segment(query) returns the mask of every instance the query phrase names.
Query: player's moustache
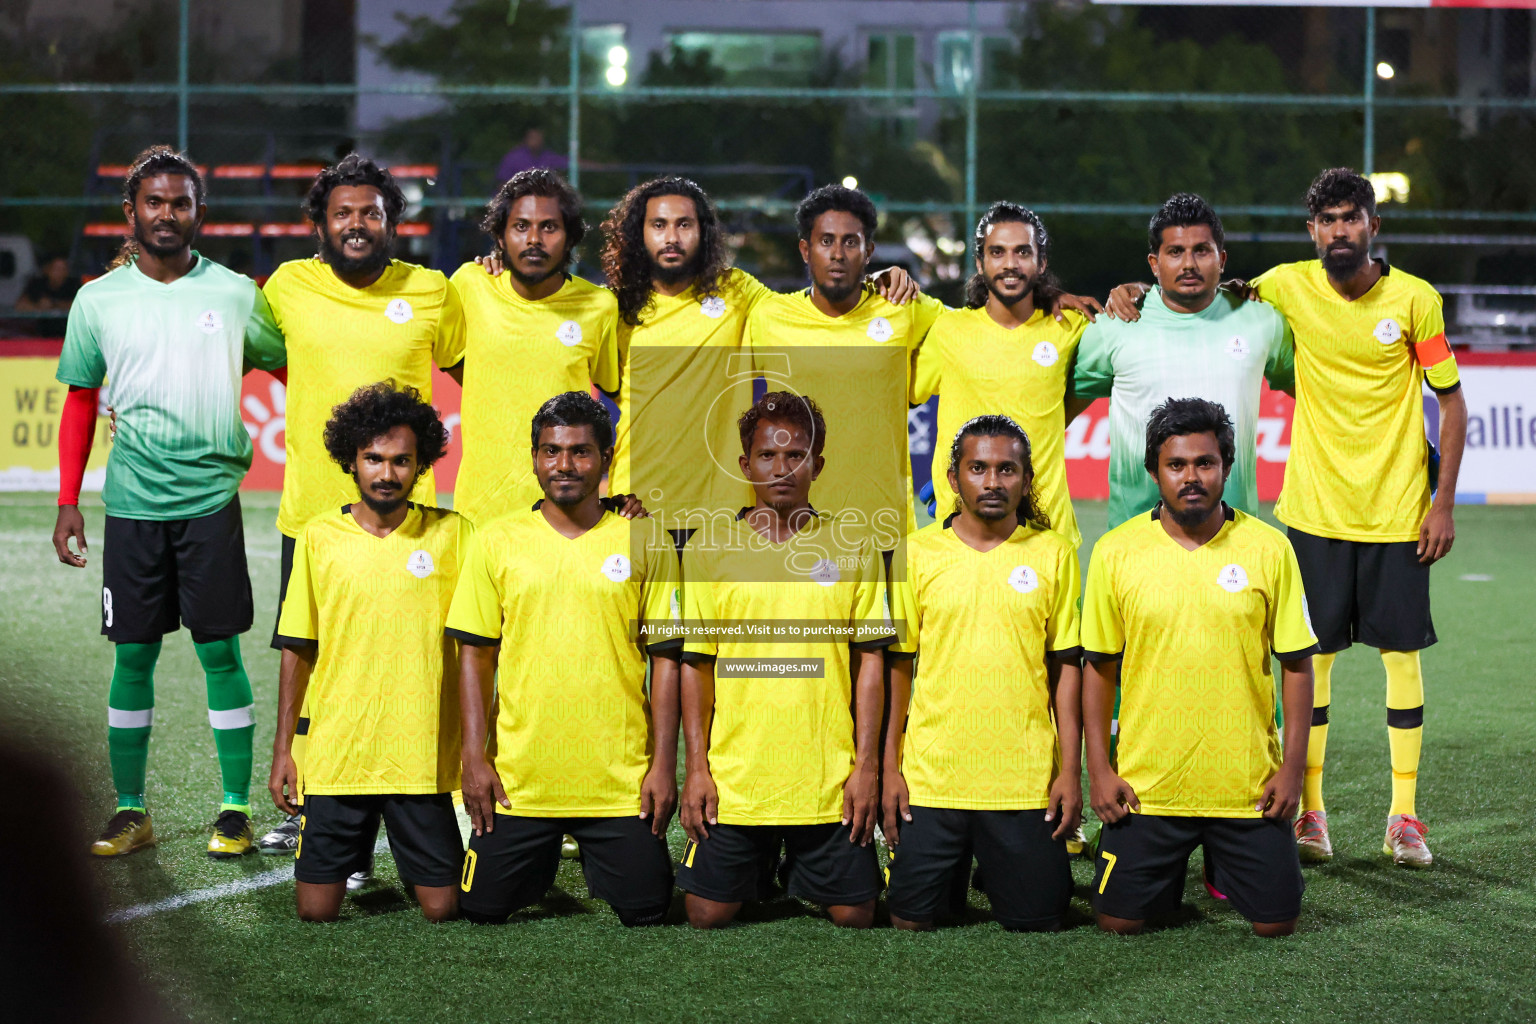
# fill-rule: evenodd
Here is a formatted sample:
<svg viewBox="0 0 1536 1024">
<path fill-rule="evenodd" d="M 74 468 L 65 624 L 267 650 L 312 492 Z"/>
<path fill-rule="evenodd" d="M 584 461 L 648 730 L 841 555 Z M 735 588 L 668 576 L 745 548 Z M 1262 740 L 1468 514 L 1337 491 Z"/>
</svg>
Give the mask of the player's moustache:
<svg viewBox="0 0 1536 1024">
<path fill-rule="evenodd" d="M 520 258 L 531 259 L 543 259 L 548 257 L 547 251 L 539 247 L 529 247 L 520 253 Z"/>
<path fill-rule="evenodd" d="M 1201 486 L 1197 484 L 1190 484 L 1180 490 L 1179 497 L 1200 496 L 1207 496 L 1207 491 Z"/>
</svg>

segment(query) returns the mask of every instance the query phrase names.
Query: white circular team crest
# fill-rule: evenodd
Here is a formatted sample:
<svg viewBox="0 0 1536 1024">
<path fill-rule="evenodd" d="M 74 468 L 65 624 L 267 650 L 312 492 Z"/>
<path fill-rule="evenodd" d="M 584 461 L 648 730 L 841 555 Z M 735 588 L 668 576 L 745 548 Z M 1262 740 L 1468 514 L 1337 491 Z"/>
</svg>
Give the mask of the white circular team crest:
<svg viewBox="0 0 1536 1024">
<path fill-rule="evenodd" d="M 1053 366 L 1058 360 L 1059 354 L 1055 345 L 1048 341 L 1041 341 L 1033 348 L 1032 358 L 1037 364 L 1043 367 Z"/>
<path fill-rule="evenodd" d="M 820 585 L 829 587 L 837 583 L 840 579 L 840 571 L 835 563 L 831 559 L 823 558 L 818 560 L 808 574 L 811 579 Z"/>
<path fill-rule="evenodd" d="M 1398 322 L 1391 318 L 1385 318 L 1378 323 L 1372 332 L 1377 341 L 1383 345 L 1390 345 L 1396 343 L 1402 336 L 1402 329 Z"/>
<path fill-rule="evenodd" d="M 878 343 L 884 343 L 892 338 L 894 330 L 889 320 L 884 317 L 876 317 L 869 324 L 866 332 L 868 337 Z"/>
<path fill-rule="evenodd" d="M 434 561 L 430 553 L 426 550 L 418 549 L 411 553 L 407 561 L 407 569 L 410 573 L 418 578 L 425 578 L 433 573 L 435 569 Z"/>
<path fill-rule="evenodd" d="M 1247 356 L 1250 350 L 1247 340 L 1242 336 L 1233 336 L 1226 344 L 1225 349 L 1230 358 L 1240 360 Z"/>
<path fill-rule="evenodd" d="M 573 347 L 581 342 L 583 335 L 581 327 L 578 323 L 572 320 L 566 320 L 561 323 L 555 332 L 555 336 L 564 346 Z"/>
<path fill-rule="evenodd" d="M 1241 566 L 1236 564 L 1228 564 L 1220 570 L 1217 581 L 1218 585 L 1230 593 L 1240 592 L 1248 586 L 1248 576 L 1245 569 Z"/>
<path fill-rule="evenodd" d="M 700 312 L 705 316 L 712 319 L 719 319 L 726 313 L 726 304 L 724 299 L 719 296 L 708 296 L 700 301 Z"/>
<path fill-rule="evenodd" d="M 612 554 L 605 559 L 601 567 L 601 572 L 614 583 L 621 583 L 629 579 L 631 575 L 631 564 L 629 558 L 621 554 Z"/>
<path fill-rule="evenodd" d="M 410 321 L 414 315 L 413 310 L 409 302 L 402 298 L 395 298 L 388 303 L 385 310 L 385 315 L 388 319 L 397 324 L 404 324 Z"/>
<path fill-rule="evenodd" d="M 211 335 L 222 330 L 224 326 L 222 314 L 216 310 L 206 310 L 197 317 L 197 327 L 204 334 Z"/>
<path fill-rule="evenodd" d="M 1026 565 L 1018 565 L 1013 568 L 1007 579 L 1008 584 L 1020 593 L 1030 593 L 1038 587 L 1038 575 L 1034 569 Z"/>
</svg>

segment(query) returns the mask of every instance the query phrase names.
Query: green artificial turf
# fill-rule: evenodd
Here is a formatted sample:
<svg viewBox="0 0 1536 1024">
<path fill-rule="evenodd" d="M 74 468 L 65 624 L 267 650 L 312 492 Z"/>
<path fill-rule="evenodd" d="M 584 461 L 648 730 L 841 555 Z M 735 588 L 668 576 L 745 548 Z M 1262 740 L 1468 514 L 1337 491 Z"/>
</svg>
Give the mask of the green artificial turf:
<svg viewBox="0 0 1536 1024">
<path fill-rule="evenodd" d="M 342 1020 L 704 1020 L 1359 1021 L 1536 1020 L 1536 836 L 1533 832 L 1535 665 L 1536 507 L 1465 507 L 1457 511 L 1457 549 L 1433 574 L 1439 645 L 1424 654 L 1427 701 L 1419 802 L 1437 864 L 1422 874 L 1395 868 L 1379 854 L 1390 785 L 1380 660 L 1367 648 L 1346 652 L 1335 667 L 1327 785 L 1336 859 L 1310 869 L 1300 932 L 1289 940 L 1256 940 L 1236 913 L 1203 894 L 1195 858 L 1186 890 L 1186 924 L 1130 940 L 1102 935 L 1088 924 L 1089 863 L 1075 863 L 1074 926 L 1061 935 L 1006 935 L 990 919 L 978 894 L 968 923 L 933 934 L 846 933 L 791 900 L 763 905 L 722 933 L 698 934 L 681 925 L 627 932 L 605 905 L 589 901 L 577 867 L 567 862 L 546 905 L 502 928 L 427 924 L 396 888 L 392 861 L 380 854 L 377 887 L 348 904 L 340 924 L 298 924 L 287 883 L 146 916 L 114 927 L 173 1014 L 188 1019 L 272 1022 Z M 88 801 L 81 827 L 94 833 L 112 810 L 104 716 L 113 652 L 99 633 L 100 503 L 85 509 L 94 557 L 83 572 L 58 565 L 50 548 L 54 503 L 42 495 L 1 495 L 0 718 L 11 731 L 59 757 Z M 160 846 L 121 860 L 89 865 L 113 909 L 127 908 L 287 866 L 271 857 L 212 863 L 202 851 L 220 796 L 200 670 L 184 632 L 168 637 L 160 664 L 148 793 Z M 255 799 L 259 831 L 278 820 L 264 793 L 278 662 L 266 645 L 275 609 L 279 549 L 270 495 L 245 498 L 257 622 L 242 648 L 256 691 L 258 730 Z M 1103 530 L 1104 506 L 1082 502 L 1078 512 L 1089 543 Z"/>
</svg>

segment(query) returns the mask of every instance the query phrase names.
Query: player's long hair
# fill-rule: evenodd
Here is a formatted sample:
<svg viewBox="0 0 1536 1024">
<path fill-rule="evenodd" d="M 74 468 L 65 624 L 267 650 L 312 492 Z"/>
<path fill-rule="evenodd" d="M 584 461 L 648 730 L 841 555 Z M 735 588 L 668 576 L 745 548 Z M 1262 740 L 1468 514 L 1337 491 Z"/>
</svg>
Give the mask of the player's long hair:
<svg viewBox="0 0 1536 1024">
<path fill-rule="evenodd" d="M 999 201 L 991 205 L 978 221 L 974 236 L 973 251 L 978 268 L 987 231 L 995 224 L 1013 222 L 1027 224 L 1033 228 L 1037 260 L 1041 269 L 1033 284 L 1032 292 L 1035 308 L 1049 310 L 1061 290 L 1059 283 L 1048 268 L 1050 236 L 1041 218 L 1033 210 L 1008 201 Z M 968 308 L 976 309 L 985 306 L 989 293 L 985 277 L 979 269 L 967 280 L 965 287 L 965 303 Z"/>
<path fill-rule="evenodd" d="M 190 178 L 194 187 L 195 202 L 200 206 L 204 203 L 206 195 L 204 179 L 193 162 L 184 154 L 167 145 L 153 145 L 140 152 L 134 159 L 123 181 L 122 198 L 131 205 L 135 203 L 143 178 L 161 174 L 174 174 Z M 133 262 L 139 255 L 138 245 L 130 230 L 107 268 L 109 271 Z"/>
<path fill-rule="evenodd" d="M 665 196 L 678 196 L 693 201 L 700 230 L 700 245 L 695 286 L 700 297 L 717 296 L 724 277 L 730 270 L 729 256 L 715 208 L 708 196 L 700 186 L 687 177 L 667 176 L 640 184 L 625 194 L 600 226 L 606 238 L 601 255 L 601 264 L 609 285 L 616 294 L 620 316 L 630 326 L 639 325 L 653 300 L 649 255 L 644 244 L 644 221 L 649 199 Z"/>
<path fill-rule="evenodd" d="M 965 423 L 956 434 L 950 450 L 949 471 L 957 474 L 964 440 L 969 437 L 1008 437 L 1020 442 L 1022 449 L 1022 471 L 1031 477 L 1031 485 L 1022 498 L 1018 511 L 1019 522 L 1029 522 L 1048 530 L 1051 524 L 1048 516 L 1040 505 L 1034 468 L 1032 464 L 1032 445 L 1025 431 L 1010 417 L 1000 414 L 988 414 L 973 418 Z M 952 512 L 959 513 L 962 509 L 962 503 L 957 494 Z"/>
<path fill-rule="evenodd" d="M 415 387 L 400 387 L 391 379 L 359 388 L 344 402 L 334 407 L 324 430 L 324 443 L 329 456 L 345 471 L 353 474 L 358 452 L 372 441 L 399 426 L 409 427 L 416 437 L 418 477 L 442 457 L 448 446 L 448 434 L 437 412 Z"/>
</svg>

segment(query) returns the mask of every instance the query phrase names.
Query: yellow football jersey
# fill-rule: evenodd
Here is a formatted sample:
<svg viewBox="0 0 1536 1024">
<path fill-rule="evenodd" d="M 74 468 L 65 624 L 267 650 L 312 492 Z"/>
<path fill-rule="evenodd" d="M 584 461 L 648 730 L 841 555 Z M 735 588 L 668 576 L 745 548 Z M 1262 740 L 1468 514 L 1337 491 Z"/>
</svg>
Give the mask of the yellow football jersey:
<svg viewBox="0 0 1536 1024">
<path fill-rule="evenodd" d="M 901 307 L 891 303 L 868 287 L 858 307 L 841 317 L 828 317 L 813 305 L 808 291 L 773 296 L 755 309 L 748 321 L 748 339 L 758 373 L 765 378 L 768 391 L 785 390 L 809 396 L 819 405 L 826 421 L 825 467 L 816 483 L 817 507 L 837 514 L 841 522 L 862 528 L 882 551 L 893 550 L 914 525 L 907 419 L 912 358 L 945 306 L 933 297 L 921 296 Z"/>
<path fill-rule="evenodd" d="M 711 639 L 689 635 L 684 653 L 715 657 L 713 722 L 709 734 L 709 761 L 719 798 L 719 821 L 741 825 L 798 825 L 840 821 L 844 786 L 853 766 L 855 753 L 850 644 L 880 649 L 891 640 L 882 558 L 869 541 L 851 530 L 846 537 L 828 517 L 817 516 L 784 544 L 771 543 L 740 519 L 733 528 L 698 532 L 683 552 L 683 614 L 688 626 L 707 624 L 734 631 Z M 814 659 L 806 676 L 777 675 L 760 664 L 763 659 Z"/>
<path fill-rule="evenodd" d="M 472 261 L 461 267 L 450 280 L 463 306 L 465 322 L 465 357 L 460 432 L 463 455 L 454 490 L 454 508 L 478 524 L 514 510 L 526 510 L 543 497 L 530 459 L 532 418 L 542 404 L 555 395 L 570 391 L 587 391 L 592 383 L 610 394 L 619 390 L 620 368 L 616 335 L 617 307 L 613 292 L 573 276 L 554 294 L 540 301 L 525 300 L 512 289 L 509 272 L 493 277 Z"/>
<path fill-rule="evenodd" d="M 637 327 L 619 321 L 617 335 L 625 371 L 620 393 L 615 459 L 610 470 L 609 494 L 637 493 L 650 513 L 671 528 L 695 528 L 712 515 L 724 512 L 727 518 L 755 500 L 736 462 L 740 449 L 737 419 L 752 403 L 752 370 L 750 358 L 743 355 L 743 336 L 749 312 L 772 291 L 744 271 L 732 269 L 722 279 L 716 295 L 700 296 L 694 287 L 673 298 L 656 293 Z"/>
<path fill-rule="evenodd" d="M 412 505 L 400 526 L 382 539 L 364 530 L 348 512 L 339 510 L 316 518 L 304 527 L 296 544 L 292 572 L 278 627 L 280 639 L 317 642 L 317 659 L 303 701 L 308 722 L 303 779 L 304 793 L 329 795 L 436 794 L 457 788 L 460 768 L 460 727 L 456 643 L 444 636 L 444 624 L 473 528 L 456 512 Z"/>
<path fill-rule="evenodd" d="M 583 535 L 571 539 L 555 531 L 538 508 L 504 515 L 479 528 L 447 620 L 448 633 L 467 643 L 500 644 L 495 719 L 495 766 L 511 806 L 496 812 L 531 817 L 638 815 L 641 785 L 654 752 L 650 705 L 646 690 L 646 648 L 672 643 L 677 596 L 677 558 L 671 538 L 651 519 L 627 520 L 609 511 Z"/>
<path fill-rule="evenodd" d="M 1396 542 L 1416 540 L 1430 502 L 1421 382 L 1442 393 L 1459 387 L 1457 366 L 1446 339 L 1441 298 L 1426 281 L 1384 264 L 1379 282 L 1361 298 L 1348 302 L 1331 287 L 1319 260 L 1279 265 L 1252 281 L 1259 295 L 1285 315 L 1295 336 L 1296 404 L 1284 484 L 1274 513 L 1283 523 L 1313 535 L 1351 541 Z"/>
<path fill-rule="evenodd" d="M 1051 654 L 1075 660 L 1080 651 L 1078 614 L 1079 570 L 1075 546 L 1056 532 L 1030 524 L 1019 526 L 1008 540 L 985 553 L 969 546 L 940 521 L 908 537 L 904 550 L 907 570 L 892 581 L 892 617 L 906 628 L 893 651 L 917 656 L 900 765 L 914 806 L 968 810 L 1045 809 L 1059 756 L 1057 731 L 1052 716 L 1046 660 Z"/>
<path fill-rule="evenodd" d="M 458 297 L 442 273 L 394 259 L 377 282 L 361 290 L 347 285 L 319 258 L 284 262 L 269 278 L 263 290 L 288 344 L 284 480 L 277 521 L 280 532 L 295 537 L 307 521 L 359 498 L 356 483 L 327 455 L 322 436 L 334 406 L 346 400 L 356 389 L 388 379 L 417 388 L 428 402 L 432 397 L 432 365 L 449 368 L 464 358 L 464 322 Z M 436 505 L 435 481 L 429 469 L 418 482 L 411 498 L 428 506 Z"/>
<path fill-rule="evenodd" d="M 1154 512 L 1133 518 L 1103 536 L 1094 546 L 1084 596 L 1081 638 L 1086 658 L 1096 661 L 1122 657 L 1117 770 L 1137 794 L 1142 814 L 1259 818 L 1255 805 L 1267 780 L 1281 767 L 1282 751 L 1275 721 L 1276 690 L 1270 655 L 1289 661 L 1317 652 L 1295 554 L 1283 534 L 1259 520 L 1224 505 L 1227 520 L 1213 540 L 1190 552 L 1169 536 Z"/>
<path fill-rule="evenodd" d="M 1036 490 L 1041 508 L 1050 517 L 1051 527 L 1077 547 L 1082 540 L 1068 491 L 1065 461 L 1065 400 L 1070 368 L 1088 320 L 1074 311 L 1066 311 L 1064 323 L 1039 309 L 1027 322 L 1012 330 L 999 325 L 984 308 L 949 310 L 937 318 L 917 354 L 910 402 L 920 404 L 936 393 L 940 396 L 932 464 L 936 514 L 940 520 L 955 510 L 956 495 L 947 480 L 951 444 L 964 422 L 984 414 L 1003 414 L 1015 420 L 1030 438 Z"/>
</svg>

